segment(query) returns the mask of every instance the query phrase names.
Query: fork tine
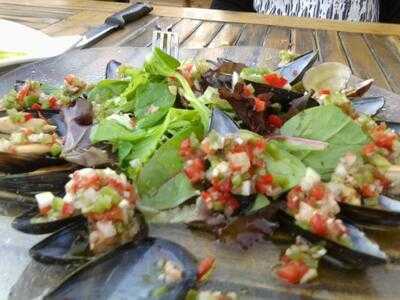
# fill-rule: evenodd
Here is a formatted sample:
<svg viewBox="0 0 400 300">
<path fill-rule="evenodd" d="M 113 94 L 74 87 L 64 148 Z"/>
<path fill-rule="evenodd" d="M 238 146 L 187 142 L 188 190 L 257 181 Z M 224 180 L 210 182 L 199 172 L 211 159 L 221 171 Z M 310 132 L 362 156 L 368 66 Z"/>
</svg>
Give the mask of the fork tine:
<svg viewBox="0 0 400 300">
<path fill-rule="evenodd" d="M 161 31 L 160 26 L 156 25 L 156 29 L 157 30 L 153 31 L 152 46 L 153 49 L 157 47 L 158 47 L 165 52 L 170 55 L 176 57 L 178 57 L 179 43 L 178 36 L 176 33 L 172 32 L 172 26 L 169 26 L 166 30 L 162 30 Z"/>
</svg>

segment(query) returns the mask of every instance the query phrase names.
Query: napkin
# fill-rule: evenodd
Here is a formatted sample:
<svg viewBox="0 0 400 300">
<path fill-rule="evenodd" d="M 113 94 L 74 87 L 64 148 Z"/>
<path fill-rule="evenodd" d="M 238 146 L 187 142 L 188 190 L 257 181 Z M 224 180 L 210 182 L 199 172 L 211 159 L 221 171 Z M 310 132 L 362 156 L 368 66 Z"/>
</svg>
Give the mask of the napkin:
<svg viewBox="0 0 400 300">
<path fill-rule="evenodd" d="M 53 57 L 62 54 L 75 46 L 80 41 L 82 37 L 78 35 L 66 36 L 51 37 L 40 31 L 18 23 L 2 19 L 0 19 L 0 67 L 21 63 L 29 62 L 41 59 Z"/>
</svg>

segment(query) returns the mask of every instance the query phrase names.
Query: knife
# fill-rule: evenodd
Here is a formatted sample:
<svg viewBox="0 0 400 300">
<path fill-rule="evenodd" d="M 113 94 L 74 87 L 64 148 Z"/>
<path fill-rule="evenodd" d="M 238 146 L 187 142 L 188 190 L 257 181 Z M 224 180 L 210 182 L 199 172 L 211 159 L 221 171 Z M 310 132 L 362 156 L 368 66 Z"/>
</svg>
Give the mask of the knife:
<svg viewBox="0 0 400 300">
<path fill-rule="evenodd" d="M 112 15 L 105 20 L 104 24 L 93 28 L 89 30 L 84 34 L 82 40 L 74 47 L 83 49 L 90 46 L 94 44 L 112 32 L 121 29 L 130 22 L 135 21 L 150 13 L 154 7 L 138 2 Z"/>
</svg>

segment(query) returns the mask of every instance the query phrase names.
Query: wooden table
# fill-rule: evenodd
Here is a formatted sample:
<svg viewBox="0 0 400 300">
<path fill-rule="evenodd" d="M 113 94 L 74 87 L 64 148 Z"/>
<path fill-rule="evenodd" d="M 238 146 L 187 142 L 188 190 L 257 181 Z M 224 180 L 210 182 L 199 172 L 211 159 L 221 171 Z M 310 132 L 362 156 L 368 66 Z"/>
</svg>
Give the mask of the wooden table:
<svg viewBox="0 0 400 300">
<path fill-rule="evenodd" d="M 227 12 L 204 9 L 161 6 L 155 6 L 152 14 L 143 18 L 99 42 L 96 46 L 143 46 L 147 47 L 151 45 L 151 34 L 155 24 L 166 26 L 172 25 L 174 30 L 179 34 L 181 47 L 188 48 L 217 47 L 230 45 L 247 46 L 262 46 L 281 49 L 291 48 L 300 53 L 313 49 L 319 49 L 321 61 L 336 61 L 349 64 L 354 74 L 362 78 L 375 78 L 377 85 L 400 94 L 400 25 L 369 23 L 356 23 L 285 17 L 264 16 L 251 13 L 243 13 Z M 89 27 L 102 23 L 109 14 L 124 8 L 128 4 L 107 2 L 75 0 L 0 0 L 0 17 L 19 22 L 39 29 L 51 35 L 80 34 L 86 31 Z"/>
<path fill-rule="evenodd" d="M 355 74 L 363 78 L 375 78 L 378 85 L 400 95 L 400 26 L 383 24 L 364 24 L 282 17 L 260 16 L 248 13 L 233 13 L 191 8 L 181 8 L 160 6 L 155 8 L 152 14 L 132 24 L 99 42 L 96 46 L 151 46 L 151 35 L 155 24 L 170 25 L 179 34 L 182 48 L 220 47 L 228 45 L 247 46 L 262 46 L 272 48 L 285 49 L 291 47 L 299 53 L 318 48 L 320 54 L 320 61 L 338 61 L 349 65 Z M 272 269 L 278 258 L 280 250 L 287 245 L 261 243 L 245 252 L 233 251 L 230 246 L 210 241 L 210 237 L 201 232 L 191 232 L 178 225 L 168 228 L 168 239 L 181 243 L 189 249 L 199 258 L 209 255 L 217 257 L 217 269 L 208 287 L 212 289 L 224 289 L 237 291 L 241 299 L 261 299 L 270 298 L 293 299 L 293 297 L 304 299 L 315 297 L 319 299 L 373 299 L 378 298 L 395 299 L 399 296 L 398 280 L 400 273 L 400 264 L 393 264 L 370 270 L 365 274 L 344 273 L 328 268 L 321 268 L 321 280 L 306 286 L 287 287 L 279 284 L 272 274 Z M 76 0 L 0 0 L 0 17 L 20 22 L 42 30 L 50 35 L 79 34 L 85 32 L 89 27 L 102 23 L 109 14 L 123 8 L 126 4 L 105 2 Z M 40 291 L 44 289 L 42 283 L 64 275 L 66 271 L 64 267 L 47 267 L 31 261 L 27 255 L 27 249 L 43 237 L 25 235 L 15 231 L 10 235 L 10 218 L 0 215 L 0 256 L 6 257 L 8 251 L 17 251 L 9 246 L 10 239 L 17 242 L 19 259 L 15 268 L 7 268 L 0 277 L 0 299 L 5 299 L 11 286 L 19 279 L 13 290 L 26 290 L 33 286 Z M 385 249 L 391 249 L 400 262 L 400 233 L 391 236 L 392 243 L 385 245 Z M 165 226 L 155 226 L 150 229 L 153 236 L 165 236 Z M 23 277 L 19 277 L 22 272 L 26 274 L 43 274 L 43 278 Z"/>
</svg>

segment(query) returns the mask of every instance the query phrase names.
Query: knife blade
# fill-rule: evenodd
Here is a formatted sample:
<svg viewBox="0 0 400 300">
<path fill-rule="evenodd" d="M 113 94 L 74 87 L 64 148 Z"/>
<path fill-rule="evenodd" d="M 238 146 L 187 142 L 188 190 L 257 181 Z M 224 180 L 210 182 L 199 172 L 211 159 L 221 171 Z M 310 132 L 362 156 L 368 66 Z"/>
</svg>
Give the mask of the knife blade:
<svg viewBox="0 0 400 300">
<path fill-rule="evenodd" d="M 142 3 L 138 2 L 112 15 L 105 20 L 104 24 L 90 29 L 84 34 L 82 40 L 74 48 L 86 48 L 94 44 L 112 32 L 113 32 L 122 28 L 129 23 L 137 20 L 148 14 L 153 10 L 152 6 Z"/>
</svg>

